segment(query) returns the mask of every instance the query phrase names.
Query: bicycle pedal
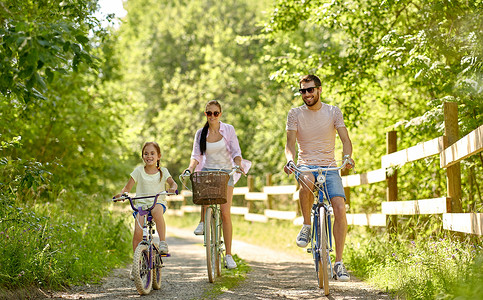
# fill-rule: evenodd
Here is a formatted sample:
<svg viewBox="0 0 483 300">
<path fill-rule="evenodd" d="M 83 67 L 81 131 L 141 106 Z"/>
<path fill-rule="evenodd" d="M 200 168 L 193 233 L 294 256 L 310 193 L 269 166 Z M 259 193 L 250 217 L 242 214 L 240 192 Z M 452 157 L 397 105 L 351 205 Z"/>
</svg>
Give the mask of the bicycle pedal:
<svg viewBox="0 0 483 300">
<path fill-rule="evenodd" d="M 169 257 L 172 255 L 169 253 L 165 254 L 161 254 L 161 257 Z"/>
</svg>

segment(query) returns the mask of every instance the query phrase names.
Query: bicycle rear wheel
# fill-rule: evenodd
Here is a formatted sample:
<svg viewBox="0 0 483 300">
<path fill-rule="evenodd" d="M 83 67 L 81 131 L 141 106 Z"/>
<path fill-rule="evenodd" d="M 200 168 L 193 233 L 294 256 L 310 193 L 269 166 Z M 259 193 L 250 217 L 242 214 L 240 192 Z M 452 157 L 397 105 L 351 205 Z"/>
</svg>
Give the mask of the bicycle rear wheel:
<svg viewBox="0 0 483 300">
<path fill-rule="evenodd" d="M 207 207 L 205 215 L 205 220 L 204 224 L 205 228 L 206 253 L 207 265 L 208 276 L 209 282 L 213 283 L 215 278 L 216 268 L 216 261 L 218 256 L 216 246 L 216 224 L 213 213 L 213 209 L 211 207 Z"/>
<path fill-rule="evenodd" d="M 324 294 L 327 295 L 329 294 L 329 289 L 328 266 L 328 251 L 327 228 L 327 215 L 324 207 L 320 207 L 319 210 L 320 223 L 319 221 L 320 226 L 318 229 L 320 236 L 319 242 L 320 246 L 319 250 L 318 273 L 319 287 L 324 289 Z"/>
<path fill-rule="evenodd" d="M 149 246 L 145 244 L 139 244 L 136 249 L 134 253 L 133 262 L 133 273 L 135 285 L 137 290 L 140 295 L 145 295 L 149 294 L 152 288 L 152 271 L 149 265 Z"/>
</svg>

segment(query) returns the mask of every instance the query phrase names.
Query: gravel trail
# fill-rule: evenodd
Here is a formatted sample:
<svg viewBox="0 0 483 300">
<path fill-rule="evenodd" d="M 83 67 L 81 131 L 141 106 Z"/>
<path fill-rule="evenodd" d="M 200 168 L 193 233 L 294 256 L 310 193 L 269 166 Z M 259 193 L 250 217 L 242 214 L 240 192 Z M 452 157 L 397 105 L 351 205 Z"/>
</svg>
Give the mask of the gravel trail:
<svg viewBox="0 0 483 300">
<path fill-rule="evenodd" d="M 387 295 L 377 290 L 360 281 L 353 276 L 349 282 L 344 283 L 333 280 L 330 281 L 330 295 L 325 297 L 322 290 L 317 287 L 317 282 L 310 255 L 302 256 L 292 256 L 258 246 L 234 240 L 233 245 L 234 252 L 248 263 L 251 268 L 246 280 L 234 289 L 227 291 L 215 299 L 237 300 L 248 299 L 382 299 L 392 299 Z M 173 228 L 168 228 L 167 241 L 169 245 L 171 256 L 164 260 L 165 266 L 162 273 L 162 286 L 160 290 L 155 290 L 141 299 L 199 299 L 213 286 L 208 281 L 206 271 L 205 256 L 202 237 L 193 236 L 192 231 Z M 72 287 L 69 291 L 53 293 L 50 297 L 56 299 L 126 299 L 141 298 L 137 292 L 132 281 L 128 277 L 130 268 L 113 270 L 109 277 L 103 279 L 101 284 Z"/>
</svg>

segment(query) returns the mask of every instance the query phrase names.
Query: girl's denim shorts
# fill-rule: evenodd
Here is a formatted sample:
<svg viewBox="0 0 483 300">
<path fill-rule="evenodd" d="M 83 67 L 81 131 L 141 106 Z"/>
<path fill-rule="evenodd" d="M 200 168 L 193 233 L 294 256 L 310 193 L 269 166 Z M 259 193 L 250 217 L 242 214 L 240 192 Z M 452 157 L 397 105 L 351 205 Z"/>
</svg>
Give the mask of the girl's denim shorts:
<svg viewBox="0 0 483 300">
<path fill-rule="evenodd" d="M 232 171 L 229 169 L 224 169 L 208 168 L 202 168 L 201 172 L 202 171 L 221 171 L 225 172 L 229 174 Z M 234 181 L 233 175 L 231 175 L 228 182 L 228 186 L 234 187 L 235 184 Z"/>
<path fill-rule="evenodd" d="M 339 174 L 339 171 L 333 170 L 328 171 L 323 171 L 322 173 L 326 178 L 325 182 L 323 185 L 323 190 L 326 195 L 329 199 L 336 197 L 342 197 L 346 199 L 342 182 L 342 180 Z M 298 168 L 315 169 L 322 168 L 320 166 L 302 165 Z M 297 181 L 301 173 L 296 171 L 295 170 L 295 174 Z M 314 172 L 311 172 L 314 176 L 317 181 L 318 171 Z"/>
<path fill-rule="evenodd" d="M 156 205 L 161 205 L 163 208 L 163 215 L 166 211 L 166 206 L 162 203 L 156 203 Z M 135 210 L 132 214 L 135 219 L 138 214 L 137 210 L 136 212 Z"/>
</svg>

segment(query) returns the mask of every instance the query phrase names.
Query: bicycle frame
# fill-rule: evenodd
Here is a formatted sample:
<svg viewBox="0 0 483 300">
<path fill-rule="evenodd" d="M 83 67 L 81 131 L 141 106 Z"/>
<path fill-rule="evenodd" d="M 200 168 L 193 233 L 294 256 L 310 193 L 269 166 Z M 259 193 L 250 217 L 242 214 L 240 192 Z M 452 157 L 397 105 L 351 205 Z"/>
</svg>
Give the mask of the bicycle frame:
<svg viewBox="0 0 483 300">
<path fill-rule="evenodd" d="M 330 200 L 326 197 L 321 185 L 316 184 L 314 194 L 314 198 L 317 199 L 317 203 L 314 203 L 312 207 L 312 216 L 313 220 L 312 225 L 312 240 L 316 239 L 316 248 L 317 255 L 327 255 L 328 264 L 330 268 L 328 276 L 332 278 L 333 270 L 330 256 L 330 252 L 333 252 L 332 243 L 332 221 L 331 217 L 333 212 Z M 323 209 L 325 218 L 327 242 L 327 249 L 322 249 L 322 245 L 318 239 L 320 235 L 318 233 L 321 228 L 320 223 L 321 218 L 320 213 L 322 208 Z M 314 257 L 314 259 L 319 259 L 318 257 Z"/>
<path fill-rule="evenodd" d="M 159 289 L 161 284 L 161 269 L 163 266 L 163 262 L 161 256 L 168 256 L 170 254 L 162 255 L 153 243 L 153 235 L 154 231 L 153 227 L 154 223 L 151 211 L 155 206 L 160 195 L 172 195 L 177 194 L 177 190 L 175 193 L 162 192 L 152 196 L 129 197 L 126 192 L 119 198 L 113 198 L 114 202 L 129 200 L 132 210 L 140 215 L 136 219 L 137 224 L 142 228 L 143 234 L 143 239 L 137 246 L 134 255 L 133 264 L 137 264 L 133 268 L 137 273 L 134 278 L 136 288 L 141 295 L 149 294 L 152 288 Z M 149 198 L 154 198 L 152 206 L 147 205 L 136 207 L 133 200 L 146 199 Z M 139 221 L 142 216 L 143 220 L 143 224 L 142 226 Z M 138 263 L 144 261 L 147 263 Z M 160 261 L 154 261 L 155 259 Z M 140 266 L 142 264 L 142 269 Z"/>
<path fill-rule="evenodd" d="M 297 167 L 291 160 L 287 165 L 292 171 L 296 171 L 300 173 L 307 173 L 318 172 L 315 182 L 313 182 L 314 188 L 313 190 L 315 202 L 312 206 L 311 214 L 312 218 L 312 229 L 311 248 L 307 249 L 308 253 L 312 253 L 320 288 L 324 287 L 324 294 L 329 295 L 328 282 L 328 278 L 333 276 L 333 270 L 329 253 L 333 251 L 332 246 L 332 223 L 331 216 L 333 212 L 330 199 L 325 194 L 323 187 L 325 182 L 327 171 L 339 170 L 345 167 L 349 160 L 344 158 L 344 163 L 339 167 L 323 167 L 315 169 L 304 169 Z M 300 179 L 300 182 L 308 187 L 304 181 Z M 326 269 L 328 265 L 328 270 Z"/>
<path fill-rule="evenodd" d="M 215 276 L 221 276 L 221 261 L 224 261 L 223 235 L 220 204 L 211 204 L 202 206 L 204 210 L 204 245 L 206 249 L 207 263 L 208 274 L 209 282 L 214 282 Z M 190 172 L 188 170 L 179 176 L 181 182 L 186 189 L 191 190 L 184 184 L 184 178 L 190 176 Z M 239 167 L 234 167 L 228 175 L 230 176 L 239 171 Z"/>
</svg>

